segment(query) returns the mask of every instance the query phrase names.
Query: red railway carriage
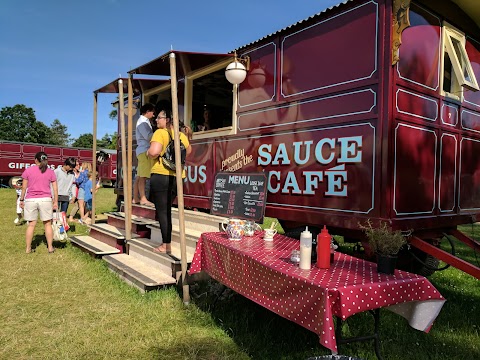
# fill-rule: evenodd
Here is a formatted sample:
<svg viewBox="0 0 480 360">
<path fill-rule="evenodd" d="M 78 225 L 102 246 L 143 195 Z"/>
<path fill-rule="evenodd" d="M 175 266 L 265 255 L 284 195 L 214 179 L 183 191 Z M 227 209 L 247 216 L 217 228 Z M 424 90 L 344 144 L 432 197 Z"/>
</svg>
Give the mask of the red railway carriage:
<svg viewBox="0 0 480 360">
<path fill-rule="evenodd" d="M 199 130 L 208 109 L 209 130 L 194 132 L 192 143 L 193 153 L 187 161 L 187 178 L 184 186 L 185 206 L 209 209 L 214 177 L 218 171 L 243 172 L 264 171 L 268 174 L 266 215 L 278 218 L 287 230 L 308 224 L 320 226 L 326 224 L 335 233 L 361 239 L 360 223 L 370 219 L 375 223 L 387 220 L 393 229 L 414 230 L 412 245 L 480 278 L 480 270 L 436 248 L 435 241 L 444 234 L 453 234 L 478 250 L 479 244 L 456 231 L 456 225 L 478 221 L 480 206 L 480 61 L 480 13 L 474 0 L 437 1 L 429 0 L 347 0 L 322 12 L 237 49 L 235 53 L 249 65 L 245 82 L 233 86 L 225 80 L 224 69 L 232 60 L 233 54 L 206 54 L 172 51 L 131 71 L 132 79 L 141 74 L 170 76 L 169 55 L 175 54 L 177 63 L 179 117 L 195 130 Z M 171 101 L 170 83 L 149 87 L 138 93 L 142 102 Z"/>
<path fill-rule="evenodd" d="M 35 154 L 40 151 L 44 151 L 48 156 L 49 166 L 53 169 L 63 165 L 65 161 L 68 157 L 73 157 L 80 160 L 80 162 L 92 162 L 92 149 L 64 147 L 50 145 L 27 143 L 21 143 L 1 140 L 0 143 L 0 178 L 3 185 L 8 185 L 12 187 L 16 181 L 21 175 L 26 168 L 33 165 Z M 116 153 L 111 150 L 100 150 L 108 155 L 102 163 L 98 162 L 98 166 L 97 170 L 104 186 L 113 186 L 116 180 Z"/>
</svg>

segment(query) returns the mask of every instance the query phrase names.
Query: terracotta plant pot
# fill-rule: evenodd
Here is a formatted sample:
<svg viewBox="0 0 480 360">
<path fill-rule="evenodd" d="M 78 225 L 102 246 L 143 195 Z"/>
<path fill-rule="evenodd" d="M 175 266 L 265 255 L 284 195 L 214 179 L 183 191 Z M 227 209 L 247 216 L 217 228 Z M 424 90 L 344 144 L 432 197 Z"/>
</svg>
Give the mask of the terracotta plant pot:
<svg viewBox="0 0 480 360">
<path fill-rule="evenodd" d="M 394 272 L 398 256 L 396 255 L 385 255 L 377 254 L 377 272 L 391 275 L 395 273 Z"/>
</svg>

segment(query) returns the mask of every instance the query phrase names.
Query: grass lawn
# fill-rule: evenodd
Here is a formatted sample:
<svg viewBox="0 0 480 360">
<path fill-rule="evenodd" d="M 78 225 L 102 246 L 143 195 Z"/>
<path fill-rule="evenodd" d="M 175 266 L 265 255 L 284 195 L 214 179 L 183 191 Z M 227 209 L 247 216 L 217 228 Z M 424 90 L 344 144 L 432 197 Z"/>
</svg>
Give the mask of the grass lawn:
<svg viewBox="0 0 480 360">
<path fill-rule="evenodd" d="M 91 258 L 69 244 L 61 248 L 61 244 L 56 244 L 57 250 L 52 256 L 47 253 L 42 226 L 38 224 L 33 242 L 38 244 L 36 253 L 25 255 L 25 226 L 15 226 L 15 190 L 0 189 L 0 217 L 4 219 L 0 224 L 0 325 L 0 359 L 299 359 L 328 354 L 327 350 L 319 345 L 317 336 L 297 325 L 281 318 L 233 292 L 226 292 L 214 302 L 220 288 L 213 282 L 191 286 L 192 305 L 185 307 L 176 288 L 141 294 L 121 281 L 108 270 L 104 262 Z M 430 280 L 447 300 L 429 335 L 412 329 L 402 317 L 382 310 L 381 326 L 382 350 L 385 359 L 480 359 L 480 286 L 477 280 L 453 268 L 432 275 Z M 354 316 L 344 324 L 345 336 L 355 335 L 370 329 L 372 325 L 371 317 L 367 313 Z M 340 348 L 342 354 L 368 359 L 375 359 L 372 342 L 348 344 Z M 112 189 L 99 189 L 96 213 L 112 210 L 116 201 Z M 469 247 L 459 245 L 456 251 L 471 262 L 480 261 Z M 480 239 L 480 226 L 476 225 L 462 229 Z M 87 232 L 87 227 L 77 224 L 72 233 L 83 234 Z"/>
</svg>

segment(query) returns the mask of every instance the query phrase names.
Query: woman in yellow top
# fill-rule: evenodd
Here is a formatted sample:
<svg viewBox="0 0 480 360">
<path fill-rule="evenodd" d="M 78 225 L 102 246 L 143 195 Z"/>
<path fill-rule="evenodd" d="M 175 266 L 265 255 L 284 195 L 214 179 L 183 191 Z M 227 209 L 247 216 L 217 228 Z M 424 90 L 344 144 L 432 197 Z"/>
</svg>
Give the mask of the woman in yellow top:
<svg viewBox="0 0 480 360">
<path fill-rule="evenodd" d="M 167 253 L 171 252 L 171 236 L 172 230 L 171 207 L 177 195 L 175 172 L 164 167 L 161 157 L 170 141 L 169 133 L 174 139 L 173 123 L 172 118 L 168 109 L 161 109 L 158 114 L 156 121 L 158 130 L 155 131 L 150 141 L 150 147 L 147 152 L 150 157 L 156 159 L 151 170 L 150 187 L 150 195 L 155 205 L 156 213 L 156 217 L 159 223 L 162 236 L 163 244 L 153 249 L 154 252 L 161 253 Z M 188 139 L 184 133 L 180 132 L 180 140 L 185 147 L 187 157 L 191 152 L 191 147 Z M 185 171 L 181 177 L 185 178 Z"/>
</svg>

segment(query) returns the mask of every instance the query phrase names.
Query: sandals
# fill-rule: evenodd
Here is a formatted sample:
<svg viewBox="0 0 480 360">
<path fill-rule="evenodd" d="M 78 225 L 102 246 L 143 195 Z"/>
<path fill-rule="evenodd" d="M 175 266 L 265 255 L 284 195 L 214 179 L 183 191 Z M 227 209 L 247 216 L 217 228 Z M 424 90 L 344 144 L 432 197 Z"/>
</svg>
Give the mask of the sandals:
<svg viewBox="0 0 480 360">
<path fill-rule="evenodd" d="M 48 251 L 48 254 L 52 254 L 55 253 L 55 249 L 51 250 L 53 251 Z"/>
<path fill-rule="evenodd" d="M 163 248 L 165 249 L 161 249 L 159 248 L 163 246 L 161 245 L 160 247 L 156 247 L 151 250 L 154 252 L 160 254 L 169 254 L 171 253 L 171 249 L 167 249 L 167 247 Z"/>
<path fill-rule="evenodd" d="M 166 253 L 166 249 L 164 250 L 162 250 L 158 248 L 153 248 L 153 250 L 152 248 L 153 252 L 157 253 L 164 254 Z"/>
<path fill-rule="evenodd" d="M 151 207 L 155 207 L 155 205 L 153 203 L 149 202 L 142 202 L 144 203 L 139 203 L 140 205 L 145 206 Z"/>
</svg>

